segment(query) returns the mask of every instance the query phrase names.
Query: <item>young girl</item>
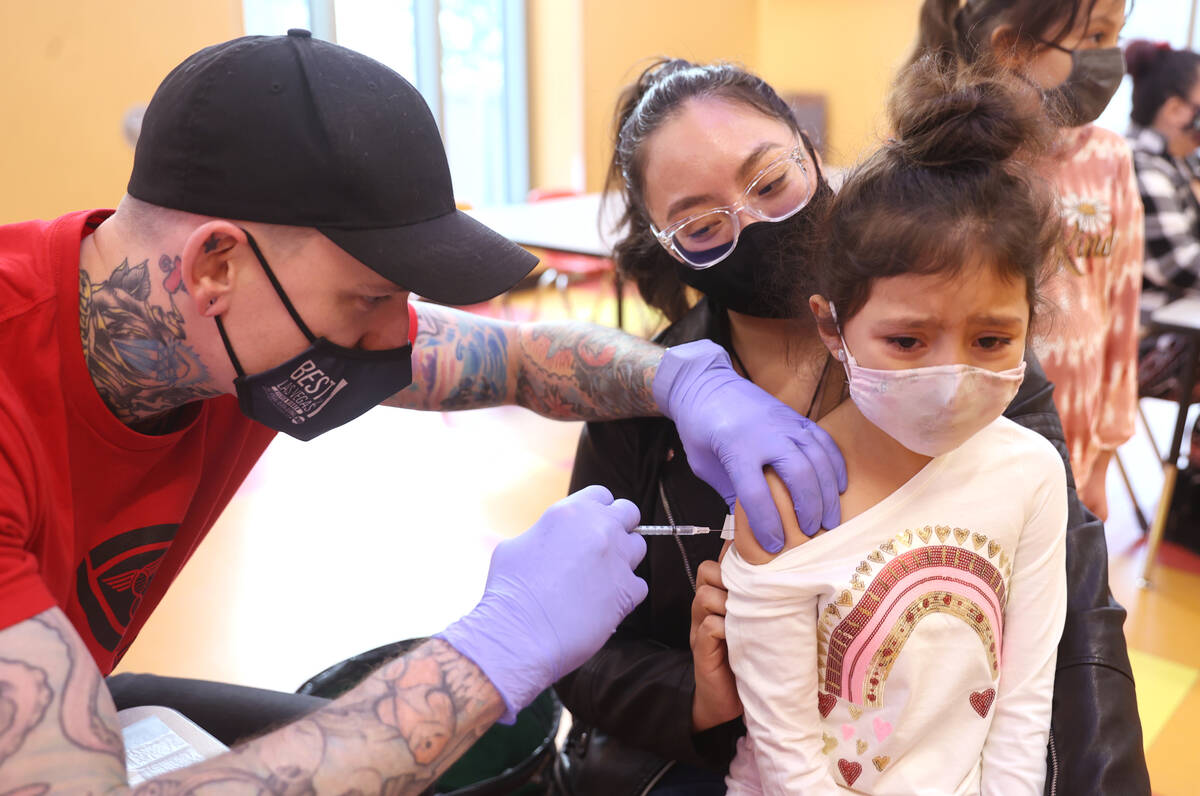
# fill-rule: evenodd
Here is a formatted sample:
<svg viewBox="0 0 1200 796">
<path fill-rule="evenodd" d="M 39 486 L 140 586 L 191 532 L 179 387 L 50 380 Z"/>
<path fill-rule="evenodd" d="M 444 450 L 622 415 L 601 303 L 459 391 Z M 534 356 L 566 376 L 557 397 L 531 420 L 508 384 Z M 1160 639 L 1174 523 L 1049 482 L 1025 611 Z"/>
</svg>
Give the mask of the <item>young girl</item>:
<svg viewBox="0 0 1200 796">
<path fill-rule="evenodd" d="M 1117 39 L 1124 22 L 1125 0 L 924 0 L 916 58 L 927 53 L 944 53 L 972 62 L 993 57 L 1040 89 L 1060 128 L 1051 154 L 1040 169 L 1060 194 L 1060 250 L 1066 255 L 1063 266 L 1044 285 L 1044 298 L 1056 308 L 1052 322 L 1044 324 L 1032 345 L 1055 387 L 1055 402 L 1060 413 L 1080 498 L 1101 519 L 1107 518 L 1106 475 L 1114 450 L 1133 434 L 1136 403 L 1138 317 L 1143 255 L 1143 216 L 1129 148 L 1121 136 L 1091 124 L 1107 105 L 1125 73 Z"/>
<path fill-rule="evenodd" d="M 1056 652 L 1066 613 L 1065 540 L 1067 502 L 1064 464 L 1049 441 L 1001 416 L 1025 374 L 1023 356 L 1043 264 L 1050 260 L 1056 234 L 1050 197 L 1017 156 L 1043 130 L 1037 99 L 994 76 L 954 71 L 927 58 L 902 74 L 889 110 L 896 137 L 850 174 L 829 211 L 829 246 L 810 303 L 822 340 L 846 371 L 851 399 L 820 420 L 845 455 L 850 484 L 842 499 L 842 525 L 809 539 L 792 524 L 784 553 L 769 556 L 744 529 L 744 516 L 721 570 L 728 593 L 725 633 L 748 731 L 729 772 L 729 793 L 814 794 L 839 792 L 1040 794 L 1044 786 Z M 783 516 L 789 499 L 777 492 Z"/>
</svg>

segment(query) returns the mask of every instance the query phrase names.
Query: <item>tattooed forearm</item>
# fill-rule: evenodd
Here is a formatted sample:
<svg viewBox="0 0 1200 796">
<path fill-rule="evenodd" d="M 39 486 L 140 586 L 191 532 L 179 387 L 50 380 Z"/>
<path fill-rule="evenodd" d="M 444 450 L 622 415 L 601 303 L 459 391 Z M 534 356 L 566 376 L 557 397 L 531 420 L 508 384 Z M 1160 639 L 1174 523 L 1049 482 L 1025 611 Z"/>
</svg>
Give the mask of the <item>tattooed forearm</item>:
<svg viewBox="0 0 1200 796">
<path fill-rule="evenodd" d="M 419 306 L 419 330 L 414 349 L 414 384 L 387 402 L 392 405 L 441 411 L 515 404 L 556 419 L 598 420 L 658 414 L 650 388 L 663 351 L 659 347 L 612 329 L 576 323 L 509 324 L 424 303 Z"/>
<path fill-rule="evenodd" d="M 29 733 L 42 721 L 53 694 L 48 684 L 45 670 L 20 661 L 0 659 L 0 766 L 20 749 Z"/>
<path fill-rule="evenodd" d="M 309 717 L 202 764 L 166 775 L 135 789 L 136 794 L 193 794 L 208 789 L 221 793 L 290 794 L 320 793 L 405 794 L 421 792 L 499 716 L 504 708 L 498 694 L 474 664 L 459 655 L 444 642 L 435 640 L 385 665 L 346 696 Z"/>
<path fill-rule="evenodd" d="M 418 334 L 414 344 L 412 385 L 386 403 L 403 407 L 445 411 L 511 404 L 509 333 L 515 327 L 466 313 L 426 304 L 418 304 Z"/>
<path fill-rule="evenodd" d="M 516 398 L 517 403 L 545 416 L 560 419 L 602 420 L 658 414 L 651 388 L 663 349 L 616 330 L 578 324 L 540 324 L 522 327 L 519 336 L 522 366 L 518 375 Z"/>
<path fill-rule="evenodd" d="M 47 793 L 102 793 L 109 794 L 290 796 L 294 794 L 418 794 L 430 784 L 500 716 L 504 709 L 502 698 L 478 668 L 440 639 L 429 642 L 405 657 L 391 661 L 343 697 L 307 717 L 214 758 L 142 784 L 131 790 L 125 780 L 124 753 L 115 708 L 80 638 L 59 609 L 52 609 L 0 632 L 0 785 L 3 796 L 40 796 Z"/>
<path fill-rule="evenodd" d="M 121 765 L 125 764 L 123 741 L 117 727 L 113 726 L 111 718 L 115 708 L 98 670 L 90 658 L 80 662 L 77 652 L 65 636 L 60 622 L 48 619 L 34 619 L 60 640 L 66 655 L 66 676 L 61 691 L 59 718 L 64 737 L 79 748 L 114 756 Z"/>
<path fill-rule="evenodd" d="M 5 789 L 5 796 L 32 796 L 43 793 L 75 793 L 100 792 L 123 787 L 125 770 L 123 746 L 113 703 L 83 643 L 59 609 L 51 609 L 0 632 L 0 783 Z"/>
</svg>

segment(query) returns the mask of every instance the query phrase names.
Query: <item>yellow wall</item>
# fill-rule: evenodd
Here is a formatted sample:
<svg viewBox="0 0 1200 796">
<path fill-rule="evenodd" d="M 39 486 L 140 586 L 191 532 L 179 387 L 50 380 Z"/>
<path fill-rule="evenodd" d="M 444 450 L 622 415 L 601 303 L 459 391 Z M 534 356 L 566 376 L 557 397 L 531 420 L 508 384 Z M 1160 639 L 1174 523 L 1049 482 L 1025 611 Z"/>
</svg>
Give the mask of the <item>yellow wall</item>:
<svg viewBox="0 0 1200 796">
<path fill-rule="evenodd" d="M 758 72 L 781 93 L 824 93 L 827 98 L 827 159 L 833 164 L 848 165 L 873 143 L 885 124 L 884 104 L 892 76 L 908 54 L 915 39 L 920 0 L 759 0 L 758 31 L 759 51 Z"/>
<path fill-rule="evenodd" d="M 583 0 L 583 46 L 584 146 L 587 189 L 599 190 L 602 186 L 612 147 L 611 121 L 619 90 L 635 78 L 651 56 L 668 55 L 703 61 L 718 59 L 737 61 L 753 69 L 756 63 L 758 33 L 753 0 Z M 743 7 L 751 13 L 738 13 Z"/>
<path fill-rule="evenodd" d="M 129 106 L 148 101 L 160 80 L 179 62 L 198 48 L 242 34 L 241 0 L 37 0 L 33 2 L 6 0 L 0 3 L 0 184 L 0 223 L 57 215 L 77 209 L 114 205 L 122 196 L 132 163 L 132 150 L 123 137 L 122 120 Z"/>
<path fill-rule="evenodd" d="M 584 189 L 584 112 L 582 44 L 582 0 L 527 0 L 527 40 L 529 85 L 530 185 L 537 187 L 569 188 L 579 190 Z"/>
<path fill-rule="evenodd" d="M 850 162 L 872 141 L 890 76 L 914 37 L 918 0 L 629 0 L 528 0 L 531 178 L 533 187 L 601 188 L 611 150 L 611 118 L 617 94 L 653 55 L 670 54 L 701 61 L 730 59 L 758 72 L 783 92 L 823 92 L 828 98 L 830 160 L 837 165 Z M 123 193 L 133 154 L 121 133 L 122 118 L 129 106 L 147 101 L 166 72 L 195 49 L 242 34 L 241 0 L 51 0 L 28 2 L 0 0 L 0 119 L 0 223 L 114 204 Z"/>
<path fill-rule="evenodd" d="M 529 0 L 531 63 L 531 184 L 538 188 L 564 184 L 573 174 L 569 165 L 581 134 L 586 189 L 600 190 L 611 151 L 611 122 L 618 91 L 635 77 L 650 56 L 668 54 L 700 61 L 733 60 L 762 75 L 782 93 L 823 93 L 827 99 L 827 151 L 831 164 L 847 165 L 875 141 L 889 82 L 915 37 L 919 0 L 621 0 Z M 572 44 L 559 49 L 552 64 L 538 57 L 535 43 L 551 41 L 557 36 Z M 582 123 L 577 106 L 564 106 L 565 83 L 577 79 L 582 102 Z M 547 112 L 543 103 L 551 101 L 571 109 L 569 113 Z M 558 87 L 552 96 L 543 88 L 549 81 Z M 582 10 L 564 13 L 562 7 Z"/>
</svg>

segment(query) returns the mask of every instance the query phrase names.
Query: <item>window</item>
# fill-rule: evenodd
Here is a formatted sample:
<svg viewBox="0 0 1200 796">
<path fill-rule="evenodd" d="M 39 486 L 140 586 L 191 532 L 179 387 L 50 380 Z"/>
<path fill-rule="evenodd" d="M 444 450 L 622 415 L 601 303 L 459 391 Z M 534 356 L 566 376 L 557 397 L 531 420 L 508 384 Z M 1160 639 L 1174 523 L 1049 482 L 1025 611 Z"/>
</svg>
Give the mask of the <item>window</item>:
<svg viewBox="0 0 1200 796">
<path fill-rule="evenodd" d="M 307 27 L 315 35 L 361 52 L 395 69 L 420 90 L 438 122 L 445 143 L 457 200 L 476 206 L 523 201 L 528 190 L 529 173 L 525 55 L 525 0 L 244 0 L 244 20 L 247 34 L 280 34 L 290 27 Z"/>
</svg>

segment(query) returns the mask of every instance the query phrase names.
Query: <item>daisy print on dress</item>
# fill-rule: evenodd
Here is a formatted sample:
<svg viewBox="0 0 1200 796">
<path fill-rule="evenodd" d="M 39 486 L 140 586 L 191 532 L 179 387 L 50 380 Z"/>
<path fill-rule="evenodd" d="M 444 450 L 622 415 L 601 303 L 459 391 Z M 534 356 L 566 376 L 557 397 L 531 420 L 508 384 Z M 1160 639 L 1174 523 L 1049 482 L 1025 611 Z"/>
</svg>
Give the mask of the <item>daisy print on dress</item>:
<svg viewBox="0 0 1200 796">
<path fill-rule="evenodd" d="M 1063 238 L 1063 247 L 1067 256 L 1069 265 L 1076 273 L 1081 274 L 1085 271 L 1076 260 L 1095 256 L 1107 257 L 1111 254 L 1116 237 L 1115 229 L 1112 224 L 1112 211 L 1108 202 L 1101 197 L 1067 194 L 1060 200 L 1060 210 L 1064 221 Z"/>
<path fill-rule="evenodd" d="M 1061 211 L 1065 222 L 1069 225 L 1073 226 L 1083 233 L 1092 234 L 1108 230 L 1112 222 L 1112 213 L 1108 202 L 1101 198 L 1093 197 L 1085 197 L 1074 194 L 1068 194 L 1061 198 Z"/>
<path fill-rule="evenodd" d="M 1007 598 L 1006 577 L 1011 563 L 1002 546 L 985 535 L 947 526 L 927 526 L 903 532 L 871 552 L 855 569 L 848 588 L 836 592 L 823 611 L 818 633 L 819 706 L 825 716 L 837 698 L 868 709 L 884 707 L 886 681 L 905 644 L 922 620 L 934 614 L 946 614 L 961 620 L 978 638 L 993 680 L 998 676 L 1002 659 L 1003 613 Z"/>
</svg>

